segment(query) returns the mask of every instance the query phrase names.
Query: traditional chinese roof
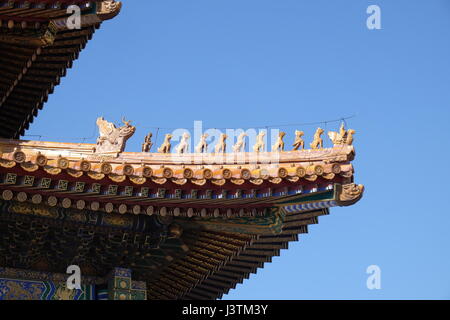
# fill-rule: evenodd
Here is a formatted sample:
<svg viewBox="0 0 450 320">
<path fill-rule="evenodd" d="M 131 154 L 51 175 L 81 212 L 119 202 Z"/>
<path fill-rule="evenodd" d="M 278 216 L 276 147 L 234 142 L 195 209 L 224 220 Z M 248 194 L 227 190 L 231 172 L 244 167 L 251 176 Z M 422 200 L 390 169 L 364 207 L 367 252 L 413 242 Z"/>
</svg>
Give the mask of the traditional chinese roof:
<svg viewBox="0 0 450 320">
<path fill-rule="evenodd" d="M 57 1 L 49 0 L 44 1 L 34 0 L 22 1 L 16 0 L 0 1 L 0 71 L 2 75 L 0 82 L 0 120 L 2 124 L 0 128 L 0 137 L 9 138 L 17 138 L 24 133 L 57 85 L 83 49 L 104 20 L 111 19 L 120 12 L 121 4 L 112 1 L 61 0 Z M 68 17 L 73 13 L 67 13 L 67 8 L 71 5 L 79 5 L 82 14 L 81 23 L 81 29 L 68 29 L 67 23 Z"/>
<path fill-rule="evenodd" d="M 195 201 L 192 205 L 197 208 L 214 208 L 220 205 L 235 207 L 257 208 L 272 205 L 271 195 L 265 197 L 263 192 L 259 197 L 238 199 L 229 198 L 220 192 L 223 190 L 249 192 L 253 189 L 268 190 L 282 195 L 284 189 L 298 187 L 298 191 L 304 192 L 320 188 L 327 188 L 336 183 L 346 183 L 353 180 L 353 168 L 350 162 L 354 157 L 354 147 L 346 145 L 328 149 L 293 151 L 279 153 L 275 158 L 273 152 L 259 153 L 222 154 L 218 156 L 213 154 L 182 154 L 136 153 L 124 152 L 117 155 L 100 155 L 93 152 L 95 144 L 76 144 L 7 140 L 0 140 L 0 166 L 21 174 L 31 174 L 35 176 L 62 179 L 69 184 L 82 181 L 87 184 L 91 183 L 106 188 L 112 185 L 119 187 L 144 188 L 151 190 L 162 189 L 168 195 L 167 200 L 158 199 L 158 203 L 163 203 L 171 208 L 179 204 L 188 205 L 192 195 L 185 192 L 195 189 L 202 201 Z M 140 199 L 140 205 L 152 204 L 153 199 Z M 112 201 L 117 196 L 107 197 L 107 193 L 102 202 Z M 122 203 L 130 205 L 135 199 L 130 202 L 125 198 Z M 75 193 L 72 198 L 84 197 Z M 276 163 L 269 163 L 275 159 Z M 243 162 L 236 165 L 236 161 Z"/>
<path fill-rule="evenodd" d="M 354 171 L 351 163 L 354 158 L 353 130 L 330 133 L 334 148 L 322 148 L 322 129 L 318 129 L 310 150 L 283 151 L 282 134 L 274 152 L 264 152 L 264 146 L 260 144 L 251 152 L 245 152 L 239 138 L 233 153 L 225 153 L 225 142 L 213 154 L 205 153 L 207 140 L 202 140 L 196 153 L 186 153 L 186 145 L 177 149 L 178 154 L 170 153 L 170 134 L 157 153 L 124 152 L 126 140 L 136 131 L 129 121 L 122 120 L 126 126 L 119 128 L 100 117 L 97 121 L 101 134 L 96 144 L 75 144 L 16 140 L 22 135 L 54 89 L 101 23 L 119 13 L 121 5 L 114 1 L 54 0 L 0 1 L 0 124 L 0 182 L 0 268 L 10 275 L 10 268 L 21 269 L 22 274 L 40 278 L 43 273 L 62 274 L 70 264 L 80 265 L 84 278 L 93 283 L 102 283 L 110 270 L 119 267 L 131 269 L 136 282 L 147 283 L 147 297 L 151 299 L 217 299 L 269 262 L 301 234 L 308 232 L 308 225 L 319 223 L 317 217 L 328 214 L 331 207 L 352 205 L 363 196 L 364 186 L 354 184 Z M 77 4 L 82 12 L 81 29 L 69 30 L 67 6 Z M 296 131 L 295 149 L 304 148 L 303 132 Z M 151 134 L 143 148 L 151 149 Z"/>
<path fill-rule="evenodd" d="M 133 268 L 138 280 L 147 281 L 148 297 L 155 299 L 217 299 L 276 256 L 301 234 L 308 232 L 308 225 L 318 223 L 318 216 L 329 214 L 330 207 L 350 205 L 359 200 L 364 188 L 353 184 L 353 169 L 351 162 L 355 155 L 353 145 L 343 145 L 328 149 L 306 150 L 283 152 L 237 153 L 215 156 L 211 154 L 180 154 L 140 153 L 96 154 L 94 144 L 74 144 L 28 141 L 0 140 L 0 194 L 2 199 L 3 215 L 4 245 L 13 239 L 27 247 L 27 241 L 33 241 L 29 235 L 39 231 L 48 235 L 40 250 L 20 262 L 14 256 L 15 249 L 2 246 L 6 267 L 37 269 L 44 264 L 46 271 L 59 272 L 75 256 L 91 276 L 100 276 L 115 265 Z M 87 234 L 86 251 L 81 257 L 77 250 L 79 242 L 68 241 L 76 234 Z M 59 249 L 44 245 L 45 241 L 54 242 L 55 238 L 66 245 Z M 26 230 L 22 240 L 19 228 Z M 28 229 L 37 222 L 34 232 Z M 270 159 L 277 159 L 276 163 L 270 163 Z"/>
</svg>

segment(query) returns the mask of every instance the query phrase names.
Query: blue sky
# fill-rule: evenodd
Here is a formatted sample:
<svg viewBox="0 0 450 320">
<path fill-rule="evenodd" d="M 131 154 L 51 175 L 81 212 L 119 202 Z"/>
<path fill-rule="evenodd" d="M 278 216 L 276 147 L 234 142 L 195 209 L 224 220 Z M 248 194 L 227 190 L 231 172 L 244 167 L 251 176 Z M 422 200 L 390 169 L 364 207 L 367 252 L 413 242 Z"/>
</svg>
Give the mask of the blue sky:
<svg viewBox="0 0 450 320">
<path fill-rule="evenodd" d="M 96 139 L 95 119 L 100 116 L 119 123 L 122 114 L 133 121 L 138 130 L 127 146 L 127 151 L 140 151 L 140 144 L 150 127 L 175 128 L 193 127 L 193 120 L 202 120 L 205 127 L 241 128 L 322 121 L 356 114 L 347 124 L 356 130 L 356 182 L 366 185 L 366 195 L 357 205 L 347 208 L 335 208 L 296 243 L 230 293 L 225 299 L 450 299 L 450 213 L 448 207 L 449 156 L 450 84 L 450 2 L 446 0 L 409 1 L 319 0 L 165 0 L 125 1 L 121 14 L 114 20 L 104 23 L 32 125 L 27 135 L 42 135 L 43 140 L 75 142 L 86 136 L 89 143 Z M 382 271 L 381 290 L 367 290 L 365 269 L 372 264 L 379 265 Z M 373 4 L 379 5 L 382 13 L 382 30 L 368 30 L 366 8 Z M 281 127 L 289 133 L 286 141 L 292 140 L 294 129 L 302 129 L 309 140 L 317 126 Z M 338 129 L 338 122 L 325 125 L 326 130 Z"/>
</svg>

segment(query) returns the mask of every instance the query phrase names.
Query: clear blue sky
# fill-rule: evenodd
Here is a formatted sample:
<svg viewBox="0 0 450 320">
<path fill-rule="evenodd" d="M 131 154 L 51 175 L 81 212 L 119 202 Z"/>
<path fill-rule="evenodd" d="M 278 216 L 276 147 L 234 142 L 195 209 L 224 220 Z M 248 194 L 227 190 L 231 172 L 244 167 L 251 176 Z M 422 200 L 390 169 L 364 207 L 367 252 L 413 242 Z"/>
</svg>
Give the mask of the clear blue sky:
<svg viewBox="0 0 450 320">
<path fill-rule="evenodd" d="M 450 60 L 450 0 L 385 1 L 345 0 L 165 0 L 125 1 L 121 15 L 102 26 L 34 122 L 27 134 L 44 136 L 44 140 L 75 141 L 80 137 L 89 137 L 88 142 L 95 142 L 95 119 L 100 115 L 118 123 L 123 114 L 139 128 L 127 147 L 127 151 L 137 151 L 149 127 L 192 127 L 194 120 L 203 120 L 206 127 L 225 127 L 234 128 L 321 121 L 356 114 L 347 124 L 356 130 L 356 182 L 367 185 L 365 197 L 354 207 L 334 209 L 297 242 L 224 298 L 234 299 L 450 299 L 450 241 L 449 182 Z M 366 287 L 366 268 L 374 263 L 382 268 L 382 290 L 369 291 Z M 366 8 L 372 4 L 380 5 L 382 12 L 382 30 L 369 31 L 366 27 Z M 281 128 L 289 132 L 288 142 L 295 129 L 303 129 L 309 140 L 316 126 L 306 126 L 302 128 Z M 338 123 L 328 125 L 326 129 L 338 129 Z"/>
</svg>

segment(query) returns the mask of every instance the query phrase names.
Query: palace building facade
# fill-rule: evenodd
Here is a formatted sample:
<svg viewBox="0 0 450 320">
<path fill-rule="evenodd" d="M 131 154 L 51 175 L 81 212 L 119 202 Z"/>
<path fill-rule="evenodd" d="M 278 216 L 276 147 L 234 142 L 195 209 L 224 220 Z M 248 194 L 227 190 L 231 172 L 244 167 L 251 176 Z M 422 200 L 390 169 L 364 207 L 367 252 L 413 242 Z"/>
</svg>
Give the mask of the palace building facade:
<svg viewBox="0 0 450 320">
<path fill-rule="evenodd" d="M 258 135 L 255 145 L 246 150 L 243 136 L 232 142 L 232 151 L 227 152 L 227 137 L 223 134 L 212 152 L 208 153 L 207 136 L 202 136 L 193 153 L 189 153 L 186 145 L 171 146 L 171 135 L 167 134 L 162 145 L 153 146 L 151 133 L 146 137 L 141 152 L 126 152 L 126 142 L 136 131 L 130 120 L 122 119 L 123 125 L 118 127 L 104 118 L 97 118 L 99 137 L 95 144 L 28 141 L 20 140 L 68 69 L 104 21 L 112 19 L 120 12 L 122 4 L 114 1 L 54 0 L 0 1 L 0 300 L 139 300 L 162 299 L 218 299 L 269 262 L 301 234 L 307 233 L 309 225 L 318 223 L 318 216 L 329 215 L 331 207 L 352 205 L 361 199 L 365 187 L 355 184 L 352 162 L 354 158 L 353 131 L 342 126 L 339 132 L 326 133 L 333 143 L 333 148 L 323 148 L 324 130 L 319 128 L 311 141 L 304 140 L 303 132 L 297 130 L 293 150 L 286 151 L 283 132 L 271 151 L 265 151 L 264 134 Z M 81 273 L 81 288 L 72 290 L 67 288 L 68 266 L 79 266 Z M 70 12 L 66 9 L 75 4 L 81 9 L 81 28 L 69 29 Z"/>
</svg>

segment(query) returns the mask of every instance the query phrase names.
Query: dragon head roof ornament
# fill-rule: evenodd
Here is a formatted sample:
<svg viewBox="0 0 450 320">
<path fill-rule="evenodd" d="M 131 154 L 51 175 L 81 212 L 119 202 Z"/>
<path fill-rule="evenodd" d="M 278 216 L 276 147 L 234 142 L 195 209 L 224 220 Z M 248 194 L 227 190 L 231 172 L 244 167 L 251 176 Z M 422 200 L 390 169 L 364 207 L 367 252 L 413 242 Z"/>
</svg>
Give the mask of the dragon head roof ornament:
<svg viewBox="0 0 450 320">
<path fill-rule="evenodd" d="M 97 13 L 103 20 L 107 20 L 112 18 L 119 14 L 120 11 L 122 6 L 122 3 L 117 1 L 112 0 L 108 0 L 106 1 L 102 1 L 98 2 L 98 6 Z"/>
<path fill-rule="evenodd" d="M 117 128 L 113 123 L 106 121 L 103 117 L 99 117 L 96 122 L 99 129 L 100 135 L 97 141 L 97 145 L 95 149 L 95 153 L 120 153 L 124 151 L 126 144 L 127 140 L 132 137 L 136 130 L 136 128 L 131 125 L 131 121 L 126 121 L 123 117 L 122 120 L 124 126 Z"/>
</svg>

